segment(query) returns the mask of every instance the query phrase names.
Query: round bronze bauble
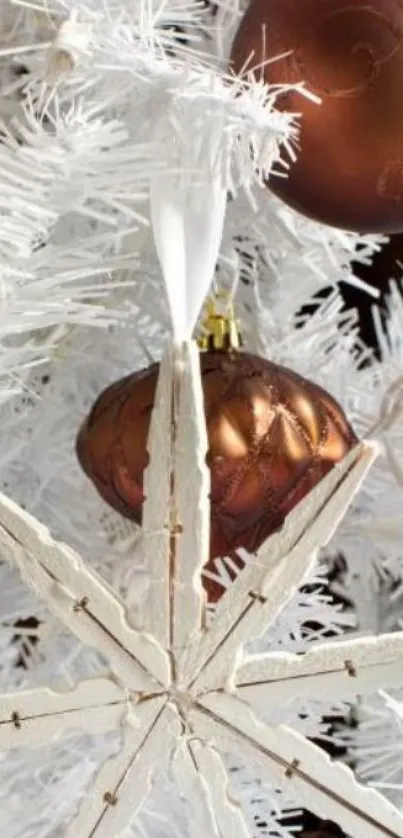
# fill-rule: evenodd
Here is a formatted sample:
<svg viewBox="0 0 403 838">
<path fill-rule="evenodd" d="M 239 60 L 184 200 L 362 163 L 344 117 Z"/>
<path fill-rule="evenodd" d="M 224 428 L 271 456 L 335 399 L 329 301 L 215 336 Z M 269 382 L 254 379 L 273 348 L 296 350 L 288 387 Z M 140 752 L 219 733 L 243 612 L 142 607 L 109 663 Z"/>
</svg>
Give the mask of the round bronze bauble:
<svg viewBox="0 0 403 838">
<path fill-rule="evenodd" d="M 358 441 L 340 407 L 327 392 L 288 369 L 247 353 L 210 351 L 200 355 L 209 449 L 206 460 L 211 472 L 211 526 L 210 563 L 218 556 L 233 555 L 236 548 L 243 547 L 253 554 L 267 537 L 281 526 L 287 514 L 349 450 Z M 148 461 L 147 440 L 159 369 L 156 364 L 147 369 L 130 375 L 109 387 L 100 395 L 78 435 L 77 450 L 80 463 L 104 499 L 124 516 L 141 523 L 143 496 L 143 475 Z M 212 583 L 208 586 L 211 601 L 222 593 L 221 587 Z"/>
<path fill-rule="evenodd" d="M 289 177 L 270 176 L 269 188 L 295 210 L 317 221 L 337 227 L 363 232 L 398 232 L 403 230 L 403 27 L 403 0 L 358 0 L 348 3 L 343 0 L 253 0 L 234 39 L 230 64 L 236 73 L 249 68 L 270 84 L 305 82 L 307 87 L 321 98 L 322 104 L 318 105 L 294 92 L 287 93 L 277 102 L 280 109 L 301 115 L 300 147 L 297 161 L 291 164 Z M 282 56 L 260 68 L 262 62 Z"/>
</svg>

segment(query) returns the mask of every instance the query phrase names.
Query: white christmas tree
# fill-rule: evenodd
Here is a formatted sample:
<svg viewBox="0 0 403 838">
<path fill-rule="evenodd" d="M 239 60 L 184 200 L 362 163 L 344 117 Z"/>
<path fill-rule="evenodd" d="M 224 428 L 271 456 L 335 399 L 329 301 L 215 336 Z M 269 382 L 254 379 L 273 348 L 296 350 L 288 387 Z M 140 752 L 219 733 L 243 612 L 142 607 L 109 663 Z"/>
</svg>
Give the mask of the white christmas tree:
<svg viewBox="0 0 403 838">
<path fill-rule="evenodd" d="M 297 152 L 298 119 L 275 109 L 280 90 L 227 77 L 228 50 L 243 8 L 222 2 L 213 9 L 196 2 L 31 0 L 4 0 L 0 10 L 1 391 L 0 486 L 0 771 L 1 825 L 9 838 L 93 838 L 126 836 L 285 836 L 303 824 L 301 808 L 338 823 L 349 836 L 403 837 L 403 588 L 403 431 L 403 304 L 398 285 L 391 284 L 387 333 L 376 322 L 382 358 L 376 361 L 359 339 L 356 313 L 344 311 L 338 282 L 363 285 L 350 268 L 353 261 L 369 261 L 387 238 L 341 232 L 304 219 L 271 195 L 262 182 L 270 172 L 291 165 Z M 205 430 L 197 353 L 191 339 L 208 293 L 226 289 L 241 319 L 246 349 L 287 366 L 325 387 L 343 406 L 359 437 L 377 440 L 357 447 L 288 517 L 285 527 L 268 541 L 232 584 L 228 557 L 216 560 L 216 577 L 227 590 L 213 614 L 207 614 L 199 579 L 207 554 L 209 512 Z M 78 427 L 103 386 L 148 363 L 163 360 L 149 446 L 148 493 L 141 531 L 104 504 L 79 468 L 74 447 Z M 174 574 L 169 570 L 167 539 L 172 536 L 170 474 L 173 461 L 183 533 L 177 542 Z M 332 589 L 351 603 L 346 611 L 335 605 L 325 581 L 330 559 L 338 554 L 345 563 Z M 332 762 L 312 740 L 344 746 L 359 783 L 340 761 Z M 179 444 L 170 436 L 172 380 L 180 383 Z M 336 729 L 325 720 L 354 712 L 357 727 Z M 307 315 L 300 312 L 325 287 L 333 291 Z M 312 96 L 301 79 L 300 96 Z"/>
</svg>

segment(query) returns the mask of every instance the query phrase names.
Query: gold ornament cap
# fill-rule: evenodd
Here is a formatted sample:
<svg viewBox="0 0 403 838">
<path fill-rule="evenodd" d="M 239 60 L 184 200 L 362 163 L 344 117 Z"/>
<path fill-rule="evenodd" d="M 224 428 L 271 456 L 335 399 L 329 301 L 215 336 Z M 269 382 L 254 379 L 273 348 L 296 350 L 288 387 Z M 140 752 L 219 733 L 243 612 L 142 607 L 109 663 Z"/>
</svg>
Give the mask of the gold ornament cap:
<svg viewBox="0 0 403 838">
<path fill-rule="evenodd" d="M 239 350 L 242 345 L 242 337 L 239 324 L 235 317 L 233 304 L 229 299 L 229 294 L 222 292 L 214 296 L 210 297 L 207 301 L 205 307 L 205 315 L 201 322 L 202 332 L 197 341 L 200 351 L 224 351 Z M 220 305 L 220 301 L 223 301 L 223 305 Z"/>
</svg>

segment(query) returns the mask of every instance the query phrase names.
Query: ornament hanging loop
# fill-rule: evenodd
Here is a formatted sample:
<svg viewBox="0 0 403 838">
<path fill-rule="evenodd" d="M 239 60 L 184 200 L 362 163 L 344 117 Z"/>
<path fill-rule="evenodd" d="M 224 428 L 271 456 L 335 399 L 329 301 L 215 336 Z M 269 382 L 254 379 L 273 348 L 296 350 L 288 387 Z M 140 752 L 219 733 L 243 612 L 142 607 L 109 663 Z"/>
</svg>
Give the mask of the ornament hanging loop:
<svg viewBox="0 0 403 838">
<path fill-rule="evenodd" d="M 197 343 L 201 351 L 213 350 L 222 351 L 239 350 L 242 345 L 242 337 L 239 324 L 235 317 L 234 308 L 231 297 L 231 293 L 226 291 L 220 291 L 214 296 L 209 297 L 206 303 L 204 311 L 204 316 L 201 322 L 201 333 L 198 338 Z"/>
</svg>

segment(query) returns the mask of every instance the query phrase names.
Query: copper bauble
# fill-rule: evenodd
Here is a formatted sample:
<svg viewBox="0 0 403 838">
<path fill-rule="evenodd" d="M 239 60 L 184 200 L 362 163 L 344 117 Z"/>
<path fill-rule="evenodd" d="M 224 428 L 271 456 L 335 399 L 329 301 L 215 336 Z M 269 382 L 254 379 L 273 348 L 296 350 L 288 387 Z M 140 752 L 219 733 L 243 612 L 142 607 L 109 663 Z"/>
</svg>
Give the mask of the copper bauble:
<svg viewBox="0 0 403 838">
<path fill-rule="evenodd" d="M 210 351 L 200 355 L 209 447 L 207 462 L 211 471 L 211 558 L 232 554 L 241 546 L 254 553 L 264 540 L 281 525 L 286 515 L 345 454 L 357 440 L 340 407 L 325 391 L 287 369 L 247 353 Z M 143 498 L 142 481 L 148 459 L 146 445 L 158 374 L 158 364 L 130 375 L 109 387 L 101 394 L 79 432 L 77 450 L 80 463 L 104 499 L 123 515 L 140 523 Z M 210 585 L 210 597 L 217 598 L 218 590 Z"/>
<path fill-rule="evenodd" d="M 264 66 L 263 75 L 266 82 L 272 84 L 305 82 L 307 87 L 321 97 L 322 104 L 318 105 L 296 93 L 286 93 L 279 103 L 279 108 L 301 115 L 300 151 L 288 178 L 270 177 L 270 188 L 293 208 L 317 221 L 343 228 L 365 232 L 398 232 L 403 230 L 403 38 L 403 0 L 356 0 L 348 4 L 343 0 L 253 0 L 234 39 L 231 58 L 232 67 L 238 73 L 247 66 L 254 70 L 264 60 L 285 56 Z"/>
</svg>

